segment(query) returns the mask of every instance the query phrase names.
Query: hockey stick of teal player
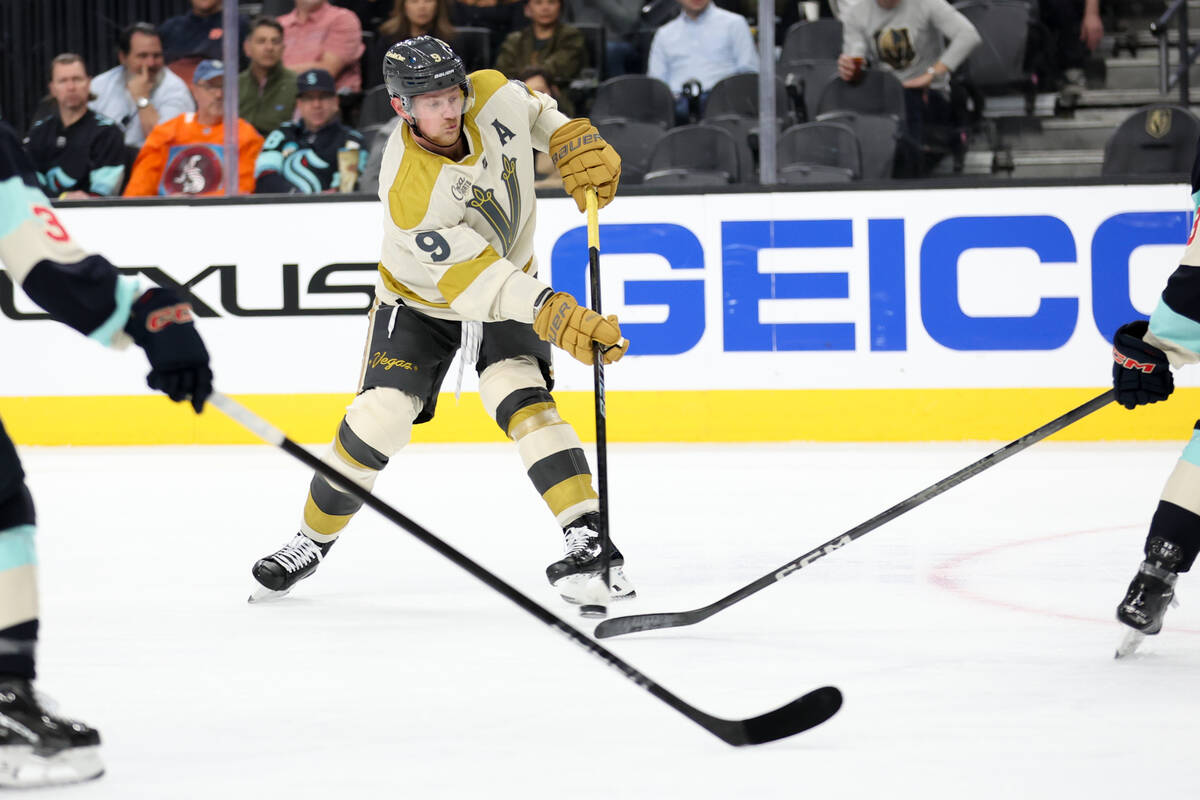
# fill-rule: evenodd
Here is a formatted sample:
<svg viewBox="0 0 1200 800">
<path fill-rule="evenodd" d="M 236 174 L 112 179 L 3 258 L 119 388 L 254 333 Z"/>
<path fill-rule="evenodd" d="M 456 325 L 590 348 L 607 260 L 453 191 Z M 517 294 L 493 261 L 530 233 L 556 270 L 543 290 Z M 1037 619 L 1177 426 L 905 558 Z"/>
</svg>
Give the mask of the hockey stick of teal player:
<svg viewBox="0 0 1200 800">
<path fill-rule="evenodd" d="M 257 415 L 222 393 L 214 391 L 207 401 L 265 441 L 281 449 L 361 501 L 487 585 L 548 626 L 556 630 L 654 696 L 725 742 L 735 746 L 760 744 L 784 738 L 809 729 L 826 721 L 838 711 L 842 702 L 841 692 L 834 686 L 821 687 L 777 709 L 752 718 L 729 720 L 715 717 L 692 706 L 602 646 L 544 608 L 503 580 L 360 486 L 344 479 L 340 474 Z"/>
<path fill-rule="evenodd" d="M 712 604 L 691 611 L 633 615 L 606 620 L 597 625 L 594 635 L 599 638 L 609 638 L 627 633 L 691 625 L 700 622 L 783 579 L 901 515 L 1109 404 L 1116 395 L 1111 389 L 1102 394 L 906 499 L 835 538 L 830 540 Z"/>
<path fill-rule="evenodd" d="M 593 344 L 593 366 L 598 506 L 599 505 L 602 578 L 604 588 L 609 587 L 609 545 L 610 541 L 607 472 L 606 396 L 601 344 Z M 591 308 L 598 314 L 602 314 L 599 256 L 598 200 L 595 188 L 588 188 L 586 194 L 587 233 L 591 302 Z"/>
</svg>

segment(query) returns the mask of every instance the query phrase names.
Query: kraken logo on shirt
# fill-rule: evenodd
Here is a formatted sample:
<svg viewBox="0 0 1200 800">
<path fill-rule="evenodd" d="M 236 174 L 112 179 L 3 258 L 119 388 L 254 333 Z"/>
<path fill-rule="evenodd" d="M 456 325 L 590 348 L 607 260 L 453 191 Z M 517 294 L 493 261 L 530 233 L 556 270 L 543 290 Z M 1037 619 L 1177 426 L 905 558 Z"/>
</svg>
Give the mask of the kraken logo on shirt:
<svg viewBox="0 0 1200 800">
<path fill-rule="evenodd" d="M 521 206 L 520 187 L 516 172 L 517 159 L 504 155 L 501 178 L 509 195 L 509 208 L 507 214 L 496 199 L 494 189 L 481 189 L 476 185 L 471 187 L 473 198 L 468 202 L 469 207 L 477 209 L 497 234 L 502 244 L 502 255 L 506 255 L 515 243 L 517 228 L 520 222 Z"/>
<path fill-rule="evenodd" d="M 881 60 L 897 70 L 903 70 L 913 62 L 916 54 L 908 28 L 886 28 L 876 32 L 875 37 L 876 44 Z"/>
</svg>

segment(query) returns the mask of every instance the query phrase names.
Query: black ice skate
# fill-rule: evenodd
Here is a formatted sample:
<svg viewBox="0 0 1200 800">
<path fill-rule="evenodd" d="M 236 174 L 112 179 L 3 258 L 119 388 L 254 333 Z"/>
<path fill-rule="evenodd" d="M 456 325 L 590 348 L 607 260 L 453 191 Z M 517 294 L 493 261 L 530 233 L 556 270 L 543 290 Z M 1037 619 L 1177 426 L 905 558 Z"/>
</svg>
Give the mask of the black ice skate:
<svg viewBox="0 0 1200 800">
<path fill-rule="evenodd" d="M 44 707 L 45 701 L 37 696 L 28 679 L 11 677 L 0 680 L 0 788 L 27 788 L 75 783 L 95 778 L 103 774 L 104 769 L 99 757 L 100 736 L 98 732 L 84 724 L 55 715 Z"/>
<path fill-rule="evenodd" d="M 1118 658 L 1131 654 L 1146 636 L 1155 635 L 1161 631 L 1165 614 L 1170 605 L 1177 604 L 1174 599 L 1174 587 L 1178 577 L 1175 571 L 1183 554 L 1178 546 L 1159 537 L 1150 540 L 1150 554 L 1140 566 L 1137 574 L 1131 582 L 1124 599 L 1117 609 L 1117 619 L 1131 629 L 1115 654 Z"/>
<path fill-rule="evenodd" d="M 604 599 L 591 597 L 586 588 L 589 581 L 601 573 L 602 568 L 598 513 L 590 513 L 579 518 L 564 528 L 565 556 L 547 567 L 546 574 L 549 581 L 560 593 L 565 601 L 576 604 L 596 602 Z M 609 599 L 616 600 L 634 598 L 636 591 L 623 572 L 624 556 L 610 540 L 609 545 Z"/>
<path fill-rule="evenodd" d="M 297 533 L 291 540 L 276 552 L 257 561 L 252 569 L 252 575 L 261 586 L 253 592 L 249 599 L 251 603 L 281 598 L 286 595 L 295 584 L 313 573 L 333 544 L 333 540 L 327 543 L 318 543 L 302 533 Z"/>
</svg>

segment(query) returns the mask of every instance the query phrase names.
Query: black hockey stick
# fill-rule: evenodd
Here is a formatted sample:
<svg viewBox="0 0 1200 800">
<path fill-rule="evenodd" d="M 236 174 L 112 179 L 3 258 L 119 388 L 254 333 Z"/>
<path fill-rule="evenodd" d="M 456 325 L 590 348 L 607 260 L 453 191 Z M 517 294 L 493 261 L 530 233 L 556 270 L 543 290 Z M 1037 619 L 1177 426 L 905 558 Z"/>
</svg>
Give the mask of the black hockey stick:
<svg viewBox="0 0 1200 800">
<path fill-rule="evenodd" d="M 596 342 L 593 346 L 593 359 L 597 490 L 600 522 L 601 572 L 603 586 L 607 589 L 610 584 L 610 572 L 609 553 L 610 542 L 606 446 L 607 442 L 606 425 L 606 394 L 604 376 L 603 348 Z M 602 314 L 599 254 L 598 200 L 595 188 L 588 188 L 586 192 L 587 235 L 591 297 L 591 308 L 598 314 Z"/>
<path fill-rule="evenodd" d="M 606 620 L 599 624 L 594 633 L 597 638 L 607 638 L 633 632 L 686 626 L 700 622 L 760 591 L 950 489 L 1107 405 L 1114 399 L 1114 390 L 1110 390 L 917 493 L 835 538 L 830 540 L 716 602 L 691 611 L 633 615 Z"/>
<path fill-rule="evenodd" d="M 832 717 L 841 706 L 842 696 L 837 687 L 827 686 L 819 688 L 782 707 L 759 716 L 740 720 L 727 720 L 712 716 L 690 705 L 599 644 L 558 618 L 513 587 L 365 489 L 344 479 L 340 474 L 258 416 L 227 396 L 214 391 L 208 400 L 211 404 L 267 442 L 280 448 L 417 538 L 547 625 L 563 634 L 660 700 L 724 741 L 735 746 L 760 744 L 784 738 L 816 726 Z"/>
</svg>

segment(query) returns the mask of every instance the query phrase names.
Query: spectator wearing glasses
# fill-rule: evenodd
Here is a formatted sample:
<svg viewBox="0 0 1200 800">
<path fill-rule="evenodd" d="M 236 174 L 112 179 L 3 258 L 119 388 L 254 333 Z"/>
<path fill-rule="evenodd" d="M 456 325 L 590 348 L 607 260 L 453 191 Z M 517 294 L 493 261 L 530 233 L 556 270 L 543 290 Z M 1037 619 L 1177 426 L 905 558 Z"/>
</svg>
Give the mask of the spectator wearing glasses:
<svg viewBox="0 0 1200 800">
<path fill-rule="evenodd" d="M 135 162 L 124 196 L 189 195 L 207 195 L 223 193 L 225 187 L 223 97 L 225 71 L 221 61 L 205 60 L 196 67 L 194 85 L 197 111 L 183 114 L 158 126 L 152 131 Z M 238 187 L 242 193 L 252 193 L 254 164 L 264 140 L 248 122 L 235 120 L 238 127 Z"/>
<path fill-rule="evenodd" d="M 125 145 L 139 148 L 155 126 L 185 112 L 195 110 L 195 104 L 185 82 L 164 66 L 163 49 L 157 29 L 149 23 L 137 22 L 122 30 L 118 37 L 118 53 L 119 65 L 95 77 L 90 84 L 95 98 L 89 105 L 91 109 L 118 122 L 125 131 Z"/>
<path fill-rule="evenodd" d="M 89 109 L 90 81 L 83 58 L 73 53 L 64 53 L 54 58 L 51 64 L 50 94 L 57 103 L 58 112 L 34 124 L 24 142 L 24 150 L 35 168 L 38 180 L 47 194 L 62 199 L 79 199 L 120 194 L 125 176 L 125 157 L 124 134 L 114 121 Z"/>
</svg>

